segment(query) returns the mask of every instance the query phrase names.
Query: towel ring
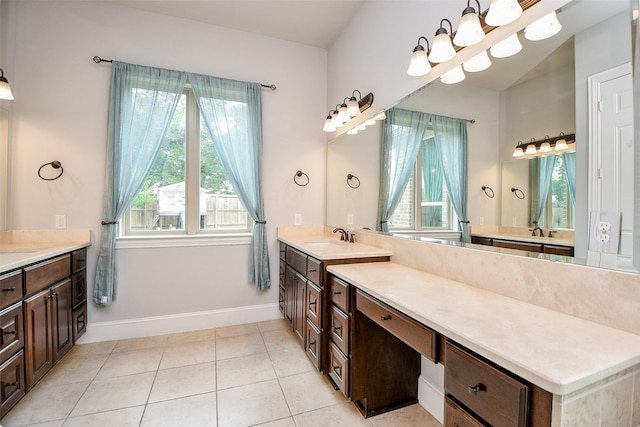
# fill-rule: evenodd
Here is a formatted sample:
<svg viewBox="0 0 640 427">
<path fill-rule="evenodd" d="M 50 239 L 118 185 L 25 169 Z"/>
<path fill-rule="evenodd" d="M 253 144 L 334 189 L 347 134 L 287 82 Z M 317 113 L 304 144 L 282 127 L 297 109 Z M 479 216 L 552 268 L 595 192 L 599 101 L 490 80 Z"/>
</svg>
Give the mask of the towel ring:
<svg viewBox="0 0 640 427">
<path fill-rule="evenodd" d="M 294 176 L 293 178 L 295 183 L 299 186 L 305 186 L 309 184 L 310 180 L 307 174 L 299 170 L 298 170 Z M 306 179 L 306 182 L 303 184 L 299 182 L 298 182 L 297 178 L 302 177 L 303 175 Z"/>
<path fill-rule="evenodd" d="M 490 198 L 494 198 L 495 194 L 493 190 L 488 186 L 484 186 L 483 184 L 482 189 L 486 196 Z"/>
<path fill-rule="evenodd" d="M 360 181 L 358 177 L 352 174 L 348 174 L 347 177 L 347 183 L 350 188 L 356 189 L 360 187 Z M 357 180 L 357 185 L 353 186 L 350 181 L 351 180 L 353 179 Z"/>
<path fill-rule="evenodd" d="M 52 181 L 57 179 L 62 176 L 64 170 L 60 161 L 54 160 L 54 161 L 47 163 L 43 164 L 38 170 L 38 176 L 43 180 L 48 181 Z M 60 169 L 60 171 L 58 175 L 52 178 L 46 178 L 42 176 L 41 172 L 44 167 L 49 165 L 53 167 L 52 168 L 56 169 Z"/>
<path fill-rule="evenodd" d="M 512 186 L 511 190 L 517 198 L 522 200 L 523 199 L 525 198 L 525 195 L 523 191 L 517 188 L 513 187 Z"/>
</svg>

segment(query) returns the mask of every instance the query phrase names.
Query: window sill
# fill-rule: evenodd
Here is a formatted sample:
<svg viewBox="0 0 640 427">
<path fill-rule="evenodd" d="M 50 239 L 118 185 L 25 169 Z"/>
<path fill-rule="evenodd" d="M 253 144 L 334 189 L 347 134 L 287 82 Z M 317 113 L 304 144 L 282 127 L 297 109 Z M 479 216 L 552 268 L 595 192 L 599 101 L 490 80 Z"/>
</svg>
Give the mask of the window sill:
<svg viewBox="0 0 640 427">
<path fill-rule="evenodd" d="M 127 236 L 119 237 L 116 241 L 116 249 L 158 248 L 213 246 L 246 245 L 251 244 L 251 233 L 239 233 L 237 234 L 199 235 L 184 235 L 162 236 L 155 235 L 149 236 Z"/>
</svg>

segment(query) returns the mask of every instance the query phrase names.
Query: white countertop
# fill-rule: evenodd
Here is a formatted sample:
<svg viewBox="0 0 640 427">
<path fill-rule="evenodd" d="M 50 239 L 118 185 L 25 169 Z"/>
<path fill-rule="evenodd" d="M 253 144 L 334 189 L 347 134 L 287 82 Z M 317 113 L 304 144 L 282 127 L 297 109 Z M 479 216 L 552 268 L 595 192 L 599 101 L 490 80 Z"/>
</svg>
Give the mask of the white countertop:
<svg viewBox="0 0 640 427">
<path fill-rule="evenodd" d="M 0 274 L 15 269 L 53 257 L 86 247 L 91 244 L 89 230 L 71 230 L 66 232 L 45 231 L 15 231 L 3 232 L 0 236 Z"/>
<path fill-rule="evenodd" d="M 315 258 L 322 260 L 344 259 L 386 256 L 391 256 L 393 252 L 360 243 L 351 243 L 342 241 L 336 237 L 317 236 L 279 236 L 279 240 L 310 255 Z"/>
<path fill-rule="evenodd" d="M 391 262 L 328 266 L 328 271 L 415 319 L 542 388 L 559 396 L 570 393 L 640 363 L 640 336 L 618 330 L 513 299 Z"/>
</svg>

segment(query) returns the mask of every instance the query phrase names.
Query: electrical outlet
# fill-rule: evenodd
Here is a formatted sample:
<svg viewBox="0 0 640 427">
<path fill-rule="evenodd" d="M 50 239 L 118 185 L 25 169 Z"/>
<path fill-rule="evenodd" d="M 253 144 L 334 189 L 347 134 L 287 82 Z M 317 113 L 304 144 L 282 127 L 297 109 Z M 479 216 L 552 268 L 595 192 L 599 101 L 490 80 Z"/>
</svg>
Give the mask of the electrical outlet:
<svg viewBox="0 0 640 427">
<path fill-rule="evenodd" d="M 598 225 L 598 230 L 602 232 L 606 232 L 610 231 L 611 227 L 611 225 L 609 222 L 601 221 Z"/>
<path fill-rule="evenodd" d="M 347 225 L 353 225 L 354 221 L 354 215 L 352 214 L 348 214 L 347 217 Z"/>
<path fill-rule="evenodd" d="M 603 233 L 601 233 L 597 235 L 597 237 L 598 241 L 604 243 L 608 243 L 610 239 L 610 238 L 609 234 Z"/>
<path fill-rule="evenodd" d="M 66 229 L 66 215 L 62 214 L 63 215 L 55 215 L 55 228 L 58 229 Z"/>
<path fill-rule="evenodd" d="M 294 225 L 301 225 L 302 222 L 301 215 L 300 213 L 296 213 L 295 215 L 294 213 Z"/>
</svg>

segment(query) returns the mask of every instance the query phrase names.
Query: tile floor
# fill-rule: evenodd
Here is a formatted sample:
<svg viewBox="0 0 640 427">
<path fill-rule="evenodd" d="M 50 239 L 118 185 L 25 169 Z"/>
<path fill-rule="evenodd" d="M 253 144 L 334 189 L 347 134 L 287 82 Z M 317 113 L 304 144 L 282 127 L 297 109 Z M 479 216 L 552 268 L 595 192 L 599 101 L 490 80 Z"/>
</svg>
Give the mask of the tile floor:
<svg viewBox="0 0 640 427">
<path fill-rule="evenodd" d="M 410 426 L 435 427 L 441 425 L 418 404 L 365 420 L 354 407 L 312 366 L 284 320 L 271 321 L 184 333 L 81 345 L 75 346 L 0 422 L 3 427 L 28 426 L 56 427 L 63 426 L 101 427 L 154 426 L 188 427 L 211 426 L 265 426 L 278 427 L 301 426 Z"/>
</svg>

